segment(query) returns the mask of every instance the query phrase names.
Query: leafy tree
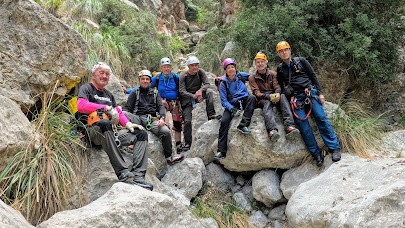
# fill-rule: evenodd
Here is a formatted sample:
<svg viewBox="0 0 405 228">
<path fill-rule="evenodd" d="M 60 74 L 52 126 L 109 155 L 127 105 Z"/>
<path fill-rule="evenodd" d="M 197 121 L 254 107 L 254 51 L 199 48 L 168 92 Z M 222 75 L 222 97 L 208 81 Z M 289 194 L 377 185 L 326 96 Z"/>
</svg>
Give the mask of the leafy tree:
<svg viewBox="0 0 405 228">
<path fill-rule="evenodd" d="M 282 40 L 288 41 L 292 47 L 294 56 L 303 56 L 312 61 L 327 61 L 336 62 L 345 67 L 351 75 L 374 79 L 384 82 L 394 78 L 398 69 L 398 47 L 404 44 L 401 40 L 404 32 L 404 23 L 401 17 L 405 8 L 405 3 L 401 0 L 384 1 L 380 0 L 356 0 L 352 1 L 334 0 L 316 0 L 302 1 L 296 0 L 284 1 L 280 0 L 268 1 L 239 0 L 242 6 L 233 29 L 234 33 L 233 37 L 239 46 L 247 50 L 251 59 L 260 49 L 266 51 L 273 62 L 280 62 L 275 51 L 276 44 Z"/>
</svg>

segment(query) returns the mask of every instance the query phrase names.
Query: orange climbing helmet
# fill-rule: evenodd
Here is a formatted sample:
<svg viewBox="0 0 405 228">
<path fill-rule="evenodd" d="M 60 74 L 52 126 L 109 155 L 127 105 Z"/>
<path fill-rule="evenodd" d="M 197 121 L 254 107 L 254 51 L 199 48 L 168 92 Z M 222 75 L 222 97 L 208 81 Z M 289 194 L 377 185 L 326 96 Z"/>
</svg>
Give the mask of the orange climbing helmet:
<svg viewBox="0 0 405 228">
<path fill-rule="evenodd" d="M 278 43 L 276 49 L 277 52 L 283 49 L 291 48 L 288 42 L 284 41 L 282 41 Z"/>
<path fill-rule="evenodd" d="M 255 57 L 254 60 L 259 59 L 259 58 L 264 60 L 267 61 L 267 57 L 264 53 L 260 52 L 258 52 Z"/>
<path fill-rule="evenodd" d="M 101 121 L 99 120 L 105 119 L 109 120 L 108 116 L 107 115 L 104 110 L 104 108 L 99 108 L 101 109 L 97 109 L 97 111 L 95 111 L 89 114 L 88 119 L 88 125 L 90 126 L 96 122 Z"/>
</svg>

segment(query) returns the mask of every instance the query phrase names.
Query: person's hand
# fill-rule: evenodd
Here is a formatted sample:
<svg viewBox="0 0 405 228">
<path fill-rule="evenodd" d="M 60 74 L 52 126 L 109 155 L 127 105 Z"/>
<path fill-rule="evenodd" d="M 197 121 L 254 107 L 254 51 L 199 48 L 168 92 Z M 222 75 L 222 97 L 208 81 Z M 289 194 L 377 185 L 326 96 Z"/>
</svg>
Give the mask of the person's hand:
<svg viewBox="0 0 405 228">
<path fill-rule="evenodd" d="M 269 100 L 270 100 L 270 93 L 266 92 L 268 93 L 264 93 L 262 96 L 262 99 Z"/>
<path fill-rule="evenodd" d="M 129 131 L 130 129 L 130 132 L 134 132 L 135 127 L 136 128 L 140 130 L 145 130 L 145 128 L 143 126 L 129 122 L 127 122 L 125 126 L 125 129 L 126 127 Z"/>
<path fill-rule="evenodd" d="M 271 102 L 276 103 L 280 100 L 280 94 L 278 93 L 274 93 L 276 94 L 272 94 L 271 97 Z"/>
<path fill-rule="evenodd" d="M 158 120 L 157 125 L 159 127 L 161 127 L 165 125 L 165 120 L 162 118 Z"/>
<path fill-rule="evenodd" d="M 107 106 L 107 107 L 111 107 L 108 111 L 107 109 L 107 113 L 111 116 L 111 120 L 109 120 L 113 123 L 111 124 L 115 124 L 115 125 L 119 123 L 119 114 L 117 110 L 115 109 L 117 108 L 112 108 L 111 106 Z"/>
<path fill-rule="evenodd" d="M 112 109 L 112 106 L 107 106 L 109 105 L 105 106 L 105 111 L 108 112 Z"/>
<path fill-rule="evenodd" d="M 235 108 L 231 108 L 230 113 L 231 111 L 232 116 L 237 116 L 239 114 L 239 110 Z"/>
<path fill-rule="evenodd" d="M 324 105 L 325 99 L 323 94 L 320 94 L 319 97 L 321 101 L 321 105 Z"/>
<path fill-rule="evenodd" d="M 203 99 L 201 90 L 200 90 L 196 91 L 197 92 L 193 95 L 193 99 L 198 100 L 196 101 L 201 102 Z"/>
<path fill-rule="evenodd" d="M 121 86 L 123 90 L 124 93 L 126 93 L 127 88 L 125 87 L 126 86 L 121 84 Z"/>
</svg>

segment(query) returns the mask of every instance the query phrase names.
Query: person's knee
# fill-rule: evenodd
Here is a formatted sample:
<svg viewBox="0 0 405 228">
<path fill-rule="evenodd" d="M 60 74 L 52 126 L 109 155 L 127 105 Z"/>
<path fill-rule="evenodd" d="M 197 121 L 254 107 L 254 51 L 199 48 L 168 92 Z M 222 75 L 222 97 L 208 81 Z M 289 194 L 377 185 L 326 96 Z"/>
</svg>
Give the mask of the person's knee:
<svg viewBox="0 0 405 228">
<path fill-rule="evenodd" d="M 146 130 L 136 130 L 136 136 L 138 141 L 148 141 L 148 135 Z"/>
<path fill-rule="evenodd" d="M 106 119 L 101 119 L 103 120 L 100 120 L 95 123 L 94 124 L 100 127 L 101 132 L 103 133 L 107 131 L 112 131 L 112 125 L 110 120 Z"/>
<path fill-rule="evenodd" d="M 173 130 L 177 132 L 181 132 L 182 130 L 182 126 L 181 122 L 177 121 L 173 121 Z"/>
</svg>

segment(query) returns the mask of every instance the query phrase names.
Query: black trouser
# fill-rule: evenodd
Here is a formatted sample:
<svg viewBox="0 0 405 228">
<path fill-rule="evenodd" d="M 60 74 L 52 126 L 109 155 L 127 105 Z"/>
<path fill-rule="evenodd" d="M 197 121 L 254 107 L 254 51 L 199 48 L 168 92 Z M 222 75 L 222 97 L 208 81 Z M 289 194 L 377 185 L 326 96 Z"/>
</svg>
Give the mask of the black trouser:
<svg viewBox="0 0 405 228">
<path fill-rule="evenodd" d="M 279 108 L 281 112 L 285 129 L 289 127 L 295 127 L 295 125 L 293 117 L 289 103 L 285 95 L 281 94 L 279 102 L 275 103 L 275 104 L 268 100 L 260 100 L 258 104 L 257 105 L 258 108 L 262 108 L 264 112 L 262 112 L 265 122 L 265 124 L 267 132 L 269 132 L 272 130 L 278 130 L 276 124 L 275 118 L 275 114 L 273 110 L 274 105 L 275 106 Z"/>
<path fill-rule="evenodd" d="M 192 112 L 193 108 L 192 105 L 192 101 L 188 102 L 182 106 L 183 111 L 184 123 L 183 131 L 185 142 L 186 145 L 190 145 L 191 147 L 192 139 Z M 206 107 L 207 117 L 210 117 L 216 115 L 213 102 L 213 93 L 212 89 L 207 89 L 202 91 L 202 95 L 203 97 L 206 101 Z"/>
<path fill-rule="evenodd" d="M 108 157 L 117 177 L 119 177 L 121 173 L 127 170 L 127 167 L 119 149 L 117 146 L 116 141 L 112 127 L 111 123 L 108 119 L 103 119 L 93 124 L 89 129 L 89 133 L 91 141 L 96 145 L 102 145 L 103 150 L 107 153 Z M 146 131 L 141 131 L 137 129 L 134 133 L 129 132 L 127 130 L 120 130 L 119 137 L 122 145 L 125 146 L 134 145 L 133 158 L 133 168 L 131 171 L 136 175 L 141 175 L 145 173 L 147 168 L 147 139 L 148 139 Z M 121 132 L 122 131 L 127 131 L 127 132 Z"/>
<path fill-rule="evenodd" d="M 233 117 L 232 113 L 228 110 L 226 108 L 221 119 L 221 123 L 219 131 L 218 144 L 218 151 L 219 151 L 225 155 L 226 155 L 227 149 L 227 143 L 228 133 L 231 121 Z M 238 127 L 248 127 L 250 124 L 256 102 L 256 99 L 254 95 L 250 95 L 247 97 L 245 97 L 241 99 L 242 105 L 244 109 L 244 110 L 241 122 L 240 122 Z M 235 108 L 239 108 L 241 103 L 237 102 L 235 103 L 231 103 Z"/>
</svg>

